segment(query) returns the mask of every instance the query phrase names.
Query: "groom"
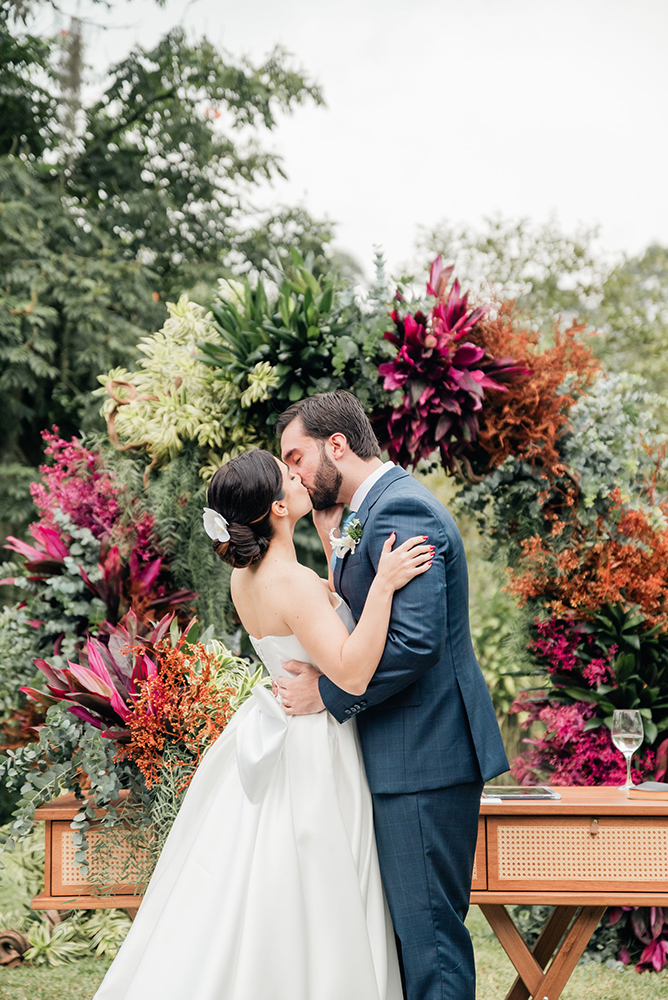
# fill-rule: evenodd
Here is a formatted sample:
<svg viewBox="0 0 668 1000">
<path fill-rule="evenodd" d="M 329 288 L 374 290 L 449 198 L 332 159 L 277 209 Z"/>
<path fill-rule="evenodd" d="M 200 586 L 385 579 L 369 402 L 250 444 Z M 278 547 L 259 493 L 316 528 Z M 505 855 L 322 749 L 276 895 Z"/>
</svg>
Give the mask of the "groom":
<svg viewBox="0 0 668 1000">
<path fill-rule="evenodd" d="M 350 393 L 338 392 L 316 395 L 293 404 L 280 416 L 277 427 L 283 458 L 292 473 L 298 474 L 311 495 L 317 530 L 329 550 L 329 529 L 338 528 L 344 504 L 349 504 L 362 529 L 361 541 L 334 562 L 333 584 L 358 621 L 385 541 L 394 530 L 397 545 L 412 536 L 424 534 L 435 549 L 433 566 L 395 594 L 385 652 L 364 696 L 350 696 L 305 663 L 285 664 L 296 676 L 278 681 L 287 714 L 313 714 L 326 708 L 341 724 L 356 717 L 374 810 L 374 820 L 382 877 L 398 941 L 407 1000 L 475 1000 L 475 973 L 472 946 L 464 921 L 468 907 L 482 783 L 503 772 L 508 766 L 492 704 L 471 645 L 468 615 L 468 579 L 462 540 L 452 517 L 425 487 L 390 462 L 383 463 L 373 430 L 360 404 Z"/>
</svg>

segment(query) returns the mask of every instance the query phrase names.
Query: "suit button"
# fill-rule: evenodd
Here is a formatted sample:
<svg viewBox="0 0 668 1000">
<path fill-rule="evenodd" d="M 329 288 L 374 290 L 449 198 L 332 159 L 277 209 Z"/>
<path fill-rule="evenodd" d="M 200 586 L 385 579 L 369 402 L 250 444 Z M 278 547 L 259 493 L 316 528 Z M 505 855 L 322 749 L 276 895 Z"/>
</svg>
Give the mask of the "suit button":
<svg viewBox="0 0 668 1000">
<path fill-rule="evenodd" d="M 348 708 L 344 710 L 344 714 L 348 716 L 352 715 L 351 714 L 351 710 L 352 709 Z"/>
<path fill-rule="evenodd" d="M 368 701 L 364 700 L 360 702 L 360 706 L 361 708 L 365 708 L 367 706 L 367 702 Z"/>
</svg>

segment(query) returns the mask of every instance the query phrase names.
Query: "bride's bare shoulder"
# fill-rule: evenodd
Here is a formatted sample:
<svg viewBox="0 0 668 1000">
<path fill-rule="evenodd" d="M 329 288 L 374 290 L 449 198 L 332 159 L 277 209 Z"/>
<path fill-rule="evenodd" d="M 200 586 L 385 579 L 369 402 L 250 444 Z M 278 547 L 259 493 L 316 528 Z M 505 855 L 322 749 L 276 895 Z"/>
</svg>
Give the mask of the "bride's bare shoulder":
<svg viewBox="0 0 668 1000">
<path fill-rule="evenodd" d="M 327 585 L 314 570 L 297 562 L 292 562 L 280 571 L 280 581 L 277 576 L 276 583 L 280 583 L 283 599 L 292 604 L 296 601 L 320 601 L 323 594 L 327 594 Z"/>
</svg>

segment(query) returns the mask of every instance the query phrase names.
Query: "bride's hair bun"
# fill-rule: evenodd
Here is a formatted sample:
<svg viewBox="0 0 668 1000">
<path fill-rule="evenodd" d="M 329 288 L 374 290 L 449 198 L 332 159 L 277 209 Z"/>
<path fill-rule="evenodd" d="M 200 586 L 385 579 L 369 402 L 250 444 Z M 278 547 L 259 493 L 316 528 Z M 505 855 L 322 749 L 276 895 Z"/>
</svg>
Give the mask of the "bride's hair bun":
<svg viewBox="0 0 668 1000">
<path fill-rule="evenodd" d="M 213 541 L 214 552 L 223 560 L 234 567 L 242 568 L 261 560 L 268 548 L 273 534 L 273 528 L 270 517 L 273 501 L 283 499 L 283 483 L 281 471 L 276 458 L 267 451 L 255 449 L 237 456 L 216 471 L 209 486 L 207 498 L 208 505 L 223 516 L 227 522 L 229 541 Z"/>
</svg>

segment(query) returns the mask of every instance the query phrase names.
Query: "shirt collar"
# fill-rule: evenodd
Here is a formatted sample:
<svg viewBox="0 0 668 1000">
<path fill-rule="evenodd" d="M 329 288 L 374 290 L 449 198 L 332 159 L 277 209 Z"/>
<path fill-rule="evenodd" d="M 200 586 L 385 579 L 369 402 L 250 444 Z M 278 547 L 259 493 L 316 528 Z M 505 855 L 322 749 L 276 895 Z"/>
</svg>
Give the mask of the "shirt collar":
<svg viewBox="0 0 668 1000">
<path fill-rule="evenodd" d="M 359 511 L 360 507 L 370 490 L 375 484 L 386 472 L 395 467 L 393 461 L 388 461 L 378 468 L 365 479 L 356 490 L 350 502 L 350 509 L 355 512 Z"/>
</svg>

